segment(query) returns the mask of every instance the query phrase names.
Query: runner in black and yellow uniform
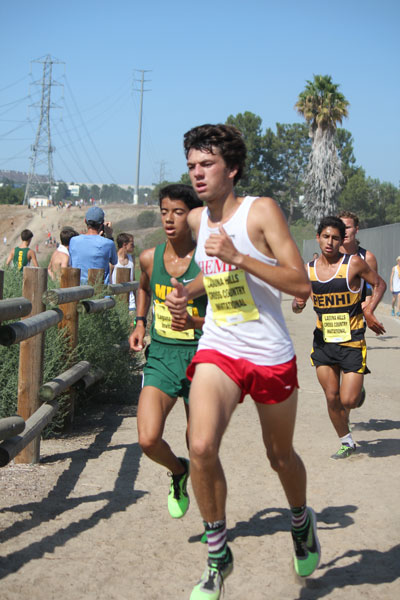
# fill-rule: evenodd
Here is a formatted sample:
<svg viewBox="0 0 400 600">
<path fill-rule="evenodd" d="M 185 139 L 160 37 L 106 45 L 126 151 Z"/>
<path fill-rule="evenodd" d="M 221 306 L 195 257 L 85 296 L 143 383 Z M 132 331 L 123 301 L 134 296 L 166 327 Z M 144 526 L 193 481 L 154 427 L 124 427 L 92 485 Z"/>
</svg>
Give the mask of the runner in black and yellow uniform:
<svg viewBox="0 0 400 600">
<path fill-rule="evenodd" d="M 147 361 L 143 373 L 143 386 L 139 399 L 137 421 L 140 445 L 147 456 L 168 469 L 173 476 L 168 497 L 168 511 L 173 518 L 180 518 L 186 513 L 189 503 L 186 487 L 189 473 L 189 460 L 176 456 L 162 436 L 166 420 L 178 397 L 184 397 L 187 417 L 188 411 L 189 382 L 186 376 L 186 369 L 195 354 L 203 323 L 207 301 L 205 294 L 193 301 L 185 315 L 183 331 L 174 331 L 171 327 L 171 315 L 164 303 L 166 295 L 172 290 L 170 277 L 174 277 L 184 285 L 195 279 L 200 270 L 194 260 L 195 245 L 186 219 L 192 208 L 202 206 L 190 185 L 169 185 L 160 190 L 160 206 L 162 223 L 168 242 L 142 252 L 140 256 L 141 277 L 137 297 L 137 314 L 135 328 L 129 339 L 131 349 L 135 351 L 143 350 L 147 314 L 152 303 L 153 317 L 151 328 L 151 343 L 146 352 Z"/>
<path fill-rule="evenodd" d="M 311 361 L 317 372 L 317 376 L 326 396 L 329 416 L 341 442 L 341 449 L 331 457 L 335 459 L 346 458 L 354 452 L 356 447 L 349 429 L 348 419 L 349 411 L 360 403 L 364 374 L 369 372 L 366 366 L 366 345 L 364 337 L 363 313 L 368 327 L 377 334 L 385 333 L 383 326 L 377 320 L 373 313 L 387 286 L 380 276 L 358 255 L 343 254 L 339 251 L 345 235 L 345 226 L 341 219 L 334 217 L 325 217 L 318 227 L 317 240 L 321 249 L 321 256 L 307 265 L 312 288 L 312 299 L 317 318 Z M 372 295 L 367 307 L 362 310 L 362 278 L 372 286 Z M 294 312 L 301 312 L 305 306 L 305 301 L 295 298 L 293 305 Z"/>
</svg>

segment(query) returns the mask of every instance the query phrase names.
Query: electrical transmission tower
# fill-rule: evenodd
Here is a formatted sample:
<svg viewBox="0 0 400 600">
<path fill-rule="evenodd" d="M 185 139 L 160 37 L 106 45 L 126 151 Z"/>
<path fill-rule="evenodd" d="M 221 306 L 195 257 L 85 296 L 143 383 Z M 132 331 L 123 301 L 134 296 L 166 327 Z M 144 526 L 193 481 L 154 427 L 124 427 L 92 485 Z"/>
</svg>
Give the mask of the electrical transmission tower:
<svg viewBox="0 0 400 600">
<path fill-rule="evenodd" d="M 32 152 L 30 162 L 30 169 L 23 204 L 28 204 L 30 197 L 39 195 L 46 196 L 51 202 L 52 198 L 52 188 L 54 184 L 53 173 L 53 161 L 52 156 L 55 149 L 51 143 L 50 118 L 50 109 L 59 107 L 51 102 L 51 88 L 55 85 L 62 85 L 52 79 L 52 70 L 53 64 L 65 64 L 62 62 L 48 55 L 40 59 L 35 60 L 31 62 L 43 64 L 43 72 L 41 80 L 32 82 L 35 85 L 41 85 L 41 101 L 30 106 L 40 107 L 40 113 L 38 126 L 34 144 L 31 146 Z M 41 174 L 37 173 L 40 167 L 44 170 Z"/>
<path fill-rule="evenodd" d="M 141 93 L 140 100 L 139 122 L 138 133 L 138 144 L 137 155 L 136 178 L 136 182 L 133 201 L 134 206 L 138 204 L 139 194 L 139 186 L 140 164 L 141 142 L 142 119 L 143 97 L 143 92 L 148 90 L 144 90 L 144 85 L 145 81 L 150 81 L 144 79 L 144 73 L 151 71 L 147 70 L 138 70 L 142 75 L 140 80 L 141 84 L 140 93 Z M 137 82 L 138 80 L 133 79 Z"/>
</svg>

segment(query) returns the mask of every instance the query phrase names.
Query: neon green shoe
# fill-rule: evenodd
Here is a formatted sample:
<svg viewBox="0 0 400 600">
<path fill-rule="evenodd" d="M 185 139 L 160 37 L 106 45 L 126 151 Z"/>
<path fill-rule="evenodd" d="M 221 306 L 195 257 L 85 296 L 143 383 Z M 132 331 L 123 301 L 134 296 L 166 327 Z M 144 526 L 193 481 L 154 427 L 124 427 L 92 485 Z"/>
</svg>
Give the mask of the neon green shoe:
<svg viewBox="0 0 400 600">
<path fill-rule="evenodd" d="M 311 508 L 307 509 L 309 515 L 310 523 L 306 539 L 299 538 L 292 530 L 292 535 L 294 546 L 294 567 L 297 574 L 301 577 L 309 577 L 317 568 L 320 561 L 321 551 L 317 533 L 317 527 L 316 516 L 314 512 Z"/>
<path fill-rule="evenodd" d="M 339 450 L 329 458 L 334 459 L 332 460 L 344 459 L 348 457 L 356 451 L 356 445 L 352 446 L 348 444 L 342 444 Z"/>
<path fill-rule="evenodd" d="M 179 459 L 185 467 L 186 469 L 185 473 L 177 475 L 170 474 L 172 479 L 170 486 L 170 489 L 168 497 L 168 509 L 169 513 L 172 518 L 182 518 L 186 513 L 188 509 L 190 500 L 187 491 L 187 484 L 189 476 L 189 460 L 179 457 Z"/>
<path fill-rule="evenodd" d="M 223 562 L 208 559 L 207 567 L 199 581 L 193 589 L 189 600 L 218 600 L 225 580 L 232 571 L 233 569 L 233 556 L 231 551 L 228 546 L 228 560 Z"/>
</svg>

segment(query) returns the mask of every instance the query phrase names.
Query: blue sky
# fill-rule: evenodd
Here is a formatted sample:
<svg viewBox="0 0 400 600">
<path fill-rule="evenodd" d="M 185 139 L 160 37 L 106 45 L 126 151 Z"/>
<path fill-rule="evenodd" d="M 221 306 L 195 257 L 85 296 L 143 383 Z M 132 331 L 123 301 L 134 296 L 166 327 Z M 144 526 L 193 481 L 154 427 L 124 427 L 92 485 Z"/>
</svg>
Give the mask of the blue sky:
<svg viewBox="0 0 400 600">
<path fill-rule="evenodd" d="M 280 123 L 302 122 L 293 107 L 307 80 L 315 74 L 330 74 L 350 103 L 349 117 L 342 125 L 353 134 L 356 159 L 369 176 L 398 185 L 400 180 L 400 79 L 399 75 L 400 39 L 399 31 L 400 3 L 396 0 L 337 0 L 334 4 L 311 0 L 296 1 L 292 0 L 203 0 L 197 3 L 179 0 L 113 0 L 86 0 L 63 2 L 59 0 L 1 2 L 0 73 L 0 169 L 29 170 L 30 146 L 34 142 L 38 121 L 38 109 L 27 105 L 38 103 L 40 87 L 31 83 L 41 79 L 43 65 L 34 63 L 30 77 L 31 61 L 49 54 L 66 64 L 53 65 L 53 79 L 64 85 L 52 87 L 52 101 L 63 108 L 51 109 L 55 177 L 66 180 L 129 184 L 135 185 L 139 109 L 138 79 L 140 69 L 147 69 L 144 99 L 140 185 L 157 183 L 161 175 L 170 180 L 177 180 L 185 170 L 182 142 L 183 133 L 193 126 L 207 122 L 224 122 L 229 115 L 249 111 L 261 116 L 264 129 Z"/>
</svg>

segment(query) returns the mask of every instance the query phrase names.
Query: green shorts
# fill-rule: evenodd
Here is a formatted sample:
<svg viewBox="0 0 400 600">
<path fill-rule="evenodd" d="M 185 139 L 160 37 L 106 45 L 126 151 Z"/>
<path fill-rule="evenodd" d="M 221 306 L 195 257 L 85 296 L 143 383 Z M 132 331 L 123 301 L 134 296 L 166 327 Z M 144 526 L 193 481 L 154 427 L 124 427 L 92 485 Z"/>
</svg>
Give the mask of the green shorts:
<svg viewBox="0 0 400 600">
<path fill-rule="evenodd" d="M 366 374 L 370 373 L 366 363 L 367 350 L 365 340 L 361 347 L 351 347 L 333 343 L 321 342 L 318 334 L 314 339 L 313 347 L 310 358 L 313 366 L 331 366 L 338 365 L 343 373 L 353 372 L 362 374 Z"/>
<path fill-rule="evenodd" d="M 189 345 L 185 346 L 168 344 L 163 344 L 153 340 L 146 351 L 147 362 L 143 370 L 143 380 L 142 387 L 151 386 L 155 387 L 173 398 L 179 397 L 183 397 L 184 401 L 188 404 L 190 383 L 186 376 L 186 370 L 197 350 L 197 345 Z"/>
</svg>

